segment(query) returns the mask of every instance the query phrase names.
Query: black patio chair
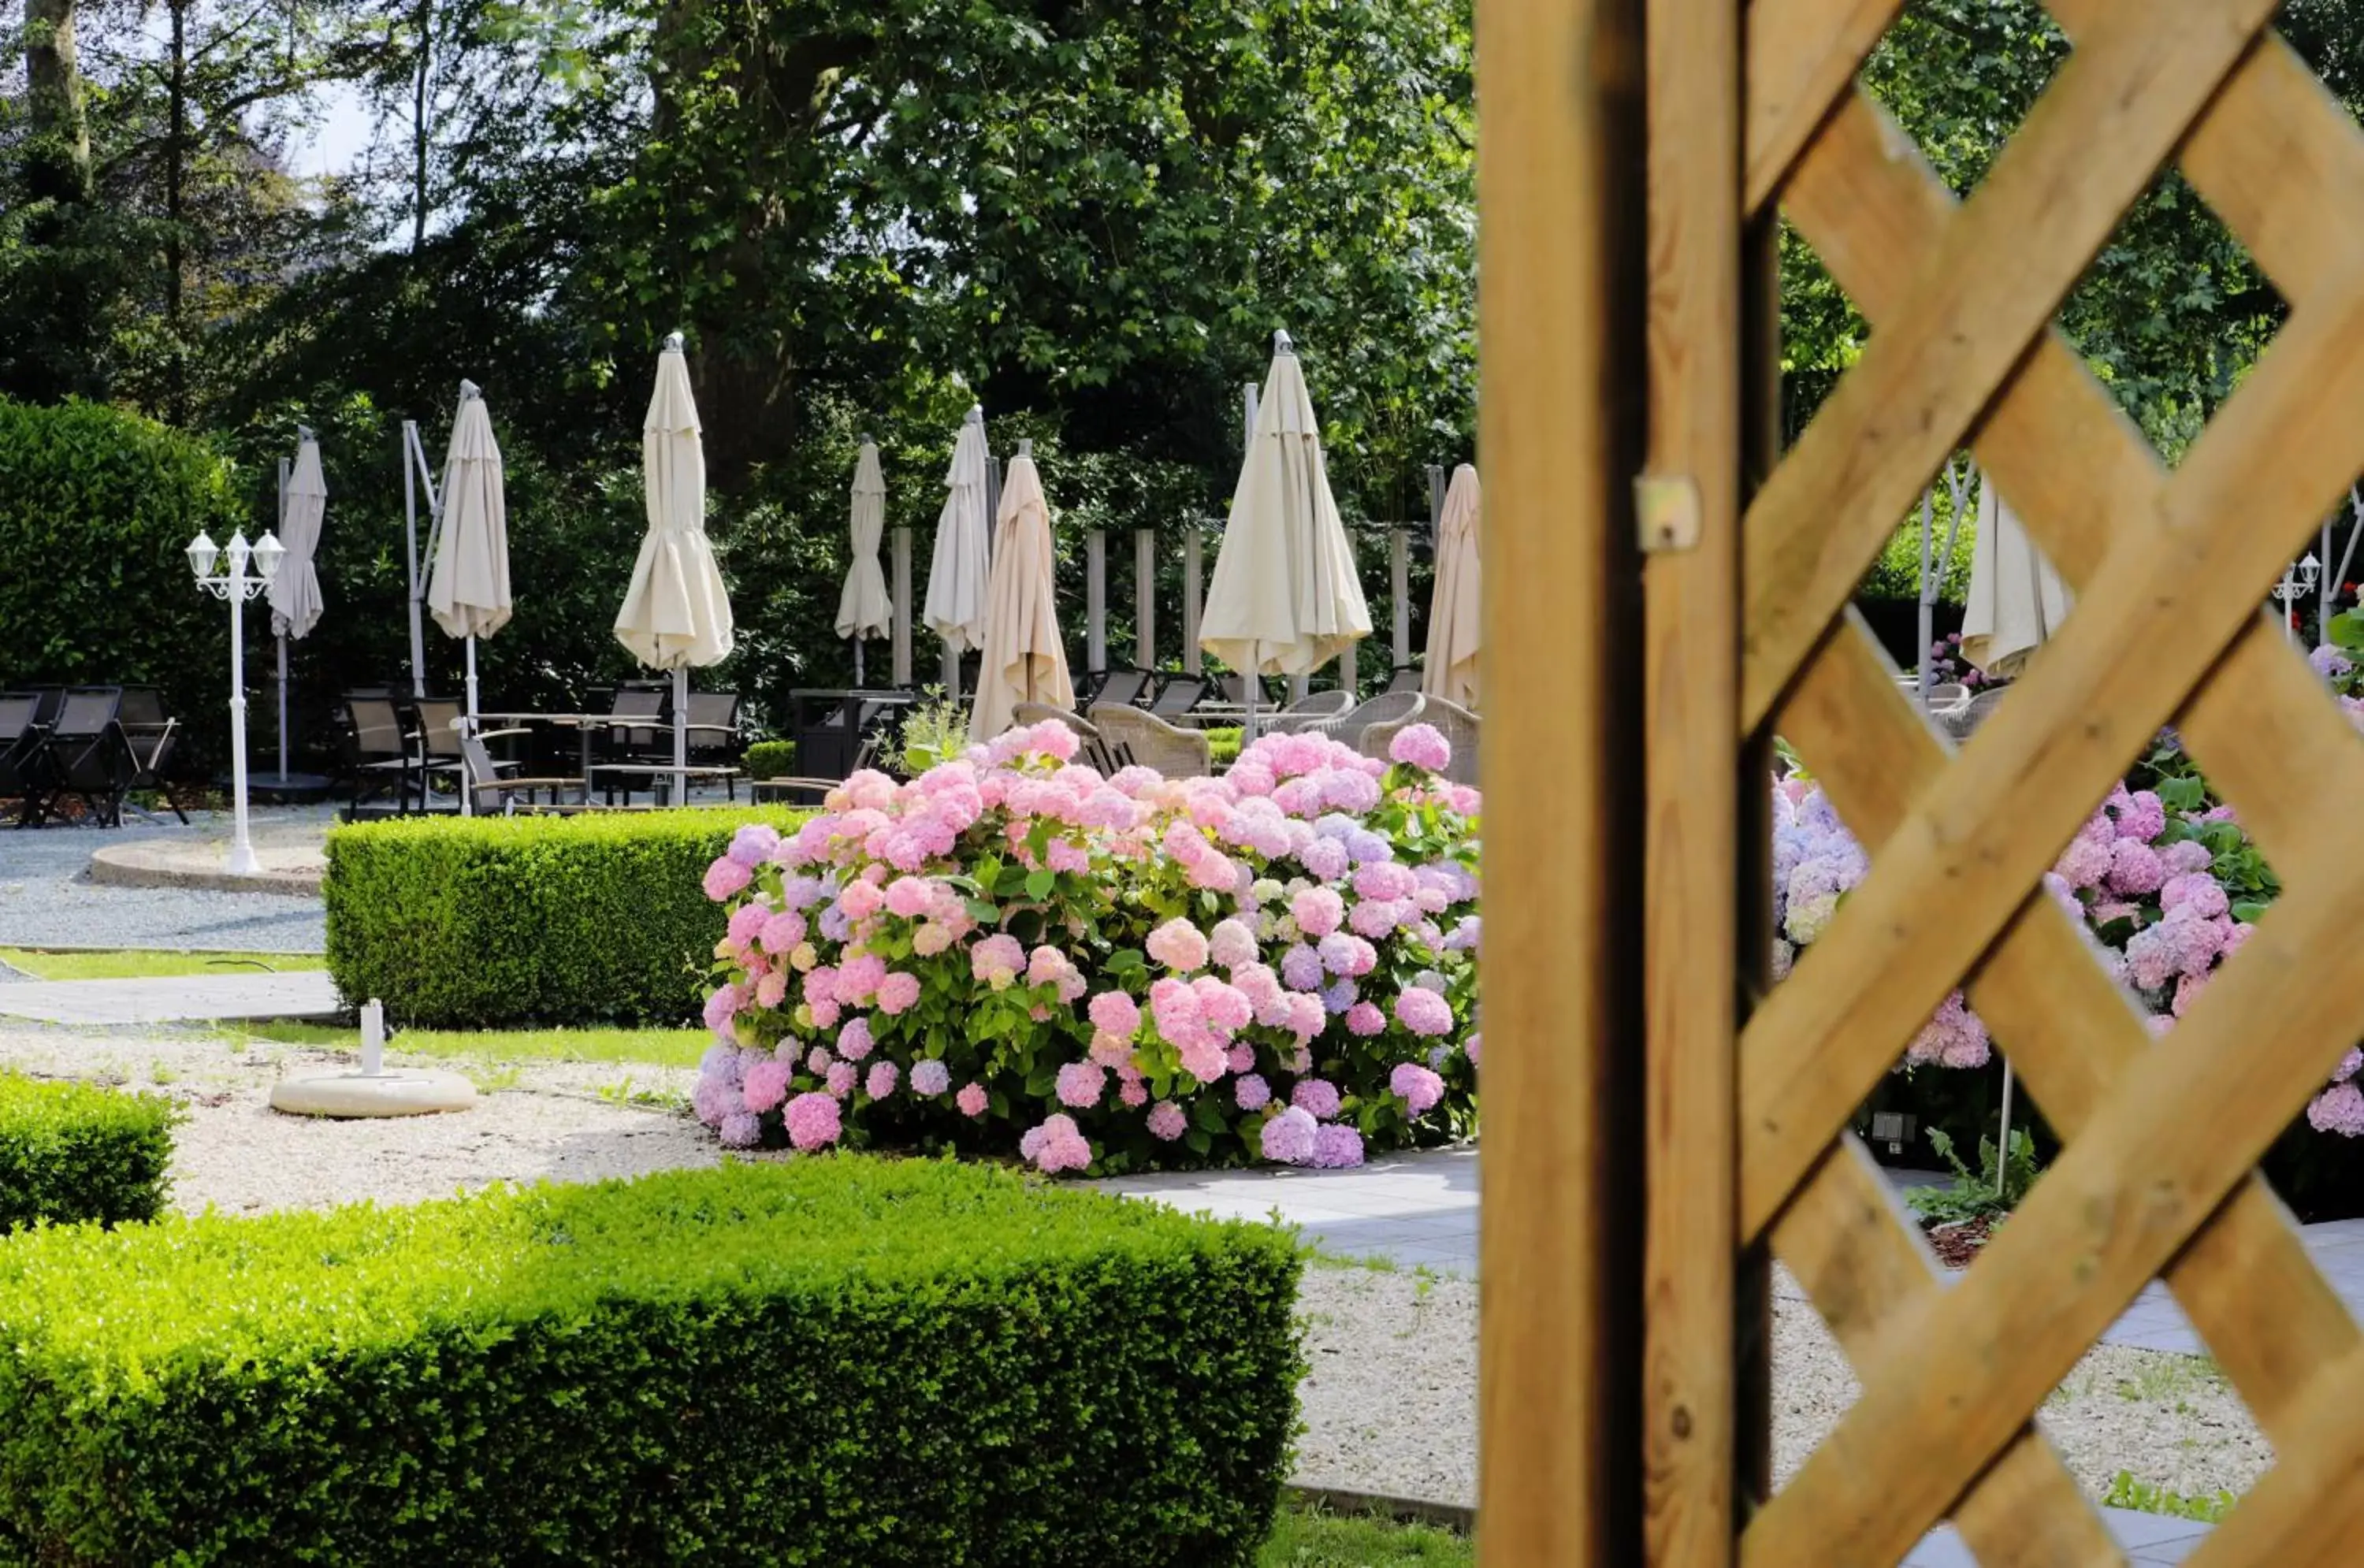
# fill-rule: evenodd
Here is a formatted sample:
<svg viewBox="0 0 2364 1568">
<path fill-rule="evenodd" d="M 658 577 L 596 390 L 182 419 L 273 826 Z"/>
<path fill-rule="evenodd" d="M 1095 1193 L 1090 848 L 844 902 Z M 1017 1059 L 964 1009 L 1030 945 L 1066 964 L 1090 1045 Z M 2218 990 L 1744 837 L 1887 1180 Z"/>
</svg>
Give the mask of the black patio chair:
<svg viewBox="0 0 2364 1568">
<path fill-rule="evenodd" d="M 39 693 L 0 693 L 0 797 L 15 797 L 18 803 L 17 828 L 38 825 L 45 785 L 40 764 L 46 731 L 39 717 L 43 700 Z"/>
<path fill-rule="evenodd" d="M 1151 694 L 1155 678 L 1151 672 L 1128 668 L 1099 672 L 1087 677 L 1085 689 L 1077 695 L 1077 708 L 1083 710 L 1105 703 L 1138 706 Z"/>
<path fill-rule="evenodd" d="M 466 770 L 460 725 L 465 714 L 464 704 L 457 699 L 427 697 L 412 699 L 407 706 L 414 767 L 413 779 L 419 811 L 429 810 L 429 795 L 438 774 L 451 778 L 456 797 Z"/>
<path fill-rule="evenodd" d="M 692 765 L 730 770 L 719 775 L 725 784 L 728 799 L 735 803 L 735 787 L 743 753 L 743 740 L 740 728 L 741 698 L 736 693 L 689 693 L 686 728 L 687 760 Z M 709 779 L 718 775 L 711 773 L 702 775 Z"/>
<path fill-rule="evenodd" d="M 407 811 L 413 767 L 412 749 L 395 698 L 385 691 L 349 692 L 343 703 L 347 727 L 347 766 L 351 779 L 351 811 L 357 816 L 366 800 L 392 788 L 398 811 Z"/>
<path fill-rule="evenodd" d="M 136 771 L 131 788 L 157 791 L 184 827 L 189 820 L 168 770 L 177 750 L 180 728 L 176 719 L 167 715 L 159 688 L 151 686 L 128 686 L 123 689 L 118 718 L 133 757 Z"/>
<path fill-rule="evenodd" d="M 60 804 L 67 798 L 78 799 L 99 826 L 120 827 L 122 800 L 137 773 L 136 761 L 117 718 L 122 695 L 119 687 L 70 687 L 42 743 L 43 793 L 39 814 L 56 817 Z"/>
<path fill-rule="evenodd" d="M 1171 719 L 1188 713 L 1210 696 L 1213 689 L 1210 683 L 1199 675 L 1176 674 L 1165 678 L 1159 686 L 1154 698 L 1147 706 L 1147 711 L 1162 718 Z"/>
</svg>

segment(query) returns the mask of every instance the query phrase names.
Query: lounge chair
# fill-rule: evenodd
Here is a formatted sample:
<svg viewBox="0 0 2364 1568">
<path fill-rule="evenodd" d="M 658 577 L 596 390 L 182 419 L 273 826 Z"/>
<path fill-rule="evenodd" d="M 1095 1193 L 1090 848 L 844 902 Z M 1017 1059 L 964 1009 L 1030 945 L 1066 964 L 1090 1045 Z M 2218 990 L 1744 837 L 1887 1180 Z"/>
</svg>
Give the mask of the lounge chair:
<svg viewBox="0 0 2364 1568">
<path fill-rule="evenodd" d="M 58 803 L 70 796 L 80 800 L 101 826 L 120 827 L 122 800 L 137 773 L 136 760 L 117 719 L 122 693 L 117 687 L 79 687 L 67 690 L 56 720 L 43 740 L 40 764 L 44 783 L 40 815 L 56 816 Z"/>
<path fill-rule="evenodd" d="M 130 787 L 158 791 L 184 826 L 189 819 L 166 771 L 176 751 L 179 729 L 177 720 L 166 715 L 160 691 L 152 686 L 125 686 L 117 717 L 134 759 L 135 773 Z"/>
<path fill-rule="evenodd" d="M 1168 777 L 1207 776 L 1212 773 L 1210 740 L 1204 732 L 1176 728 L 1153 714 L 1122 705 L 1102 704 L 1091 708 L 1088 721 L 1099 732 L 1110 760 L 1120 767 L 1131 765 L 1145 766 Z"/>
<path fill-rule="evenodd" d="M 38 720 L 43 698 L 37 693 L 0 693 L 0 796 L 15 796 L 18 802 L 17 825 L 20 828 L 39 823 L 43 786 L 39 759 L 46 729 Z"/>
<path fill-rule="evenodd" d="M 1259 715 L 1256 726 L 1258 734 L 1291 732 L 1303 729 L 1317 723 L 1344 716 L 1354 706 L 1353 695 L 1342 688 L 1312 694 L 1270 716 Z"/>
<path fill-rule="evenodd" d="M 1422 668 L 1413 663 L 1395 668 L 1388 684 L 1384 689 L 1384 694 L 1397 694 L 1421 691 L 1424 675 Z"/>
<path fill-rule="evenodd" d="M 1103 671 L 1087 677 L 1084 689 L 1078 693 L 1078 708 L 1086 711 L 1102 703 L 1140 706 L 1152 690 L 1154 677 L 1150 672 L 1130 668 L 1113 671 Z"/>
<path fill-rule="evenodd" d="M 366 799 L 393 788 L 397 810 L 407 811 L 414 762 L 412 750 L 394 698 L 383 693 L 348 693 L 343 705 L 348 726 L 347 766 L 351 781 L 350 814 L 358 816 Z"/>
<path fill-rule="evenodd" d="M 1162 718 L 1172 719 L 1187 714 L 1209 698 L 1213 690 L 1211 684 L 1200 675 L 1176 674 L 1164 678 L 1154 699 L 1147 706 L 1147 711 Z"/>
</svg>

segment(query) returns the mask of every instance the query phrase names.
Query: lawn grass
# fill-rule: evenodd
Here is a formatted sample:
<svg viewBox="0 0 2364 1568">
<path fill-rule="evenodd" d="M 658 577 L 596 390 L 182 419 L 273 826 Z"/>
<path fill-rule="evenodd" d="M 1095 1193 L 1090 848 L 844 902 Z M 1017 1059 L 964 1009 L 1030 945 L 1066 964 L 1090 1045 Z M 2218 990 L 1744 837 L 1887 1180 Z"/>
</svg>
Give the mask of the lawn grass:
<svg viewBox="0 0 2364 1568">
<path fill-rule="evenodd" d="M 1257 1568 L 1475 1568 L 1475 1541 L 1444 1529 L 1285 1507 L 1257 1561 Z"/>
<path fill-rule="evenodd" d="M 563 1029 L 485 1030 L 402 1029 L 388 1040 L 389 1052 L 440 1058 L 462 1058 L 503 1062 L 538 1061 L 638 1064 L 683 1068 L 695 1067 L 714 1037 L 706 1029 Z M 223 1026 L 224 1035 L 240 1040 L 264 1040 L 326 1050 L 356 1051 L 361 1048 L 357 1029 L 288 1021 L 240 1022 Z"/>
<path fill-rule="evenodd" d="M 225 951 L 190 952 L 126 950 L 58 952 L 0 947 L 0 962 L 42 980 L 72 981 L 247 973 L 323 970 L 326 957 L 316 954 Z"/>
</svg>

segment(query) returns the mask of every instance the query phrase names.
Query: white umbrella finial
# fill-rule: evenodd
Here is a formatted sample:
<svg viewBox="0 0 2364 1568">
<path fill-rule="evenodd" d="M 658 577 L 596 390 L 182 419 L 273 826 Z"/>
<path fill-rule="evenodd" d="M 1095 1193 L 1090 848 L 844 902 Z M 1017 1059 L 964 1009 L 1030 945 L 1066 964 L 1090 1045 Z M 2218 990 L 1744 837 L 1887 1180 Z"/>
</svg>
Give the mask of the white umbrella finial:
<svg viewBox="0 0 2364 1568">
<path fill-rule="evenodd" d="M 1289 334 L 1284 328 L 1274 332 L 1274 350 L 1277 355 L 1293 355 L 1295 351 L 1293 341 Z"/>
<path fill-rule="evenodd" d="M 472 381 L 463 378 L 460 384 L 460 398 L 463 402 L 481 397 L 481 389 Z"/>
<path fill-rule="evenodd" d="M 683 353 L 686 340 L 684 333 L 676 330 L 666 335 L 663 340 L 663 351 L 670 353 Z"/>
<path fill-rule="evenodd" d="M 981 405 L 973 404 L 965 415 L 965 422 L 971 424 L 982 424 L 983 418 Z"/>
</svg>

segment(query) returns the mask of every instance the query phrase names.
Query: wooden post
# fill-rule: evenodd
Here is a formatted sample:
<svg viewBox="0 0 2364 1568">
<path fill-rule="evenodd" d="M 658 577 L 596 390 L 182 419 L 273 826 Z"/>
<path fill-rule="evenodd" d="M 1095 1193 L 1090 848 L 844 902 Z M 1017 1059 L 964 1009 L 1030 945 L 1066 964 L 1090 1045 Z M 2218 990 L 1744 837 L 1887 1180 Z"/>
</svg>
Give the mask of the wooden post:
<svg viewBox="0 0 2364 1568">
<path fill-rule="evenodd" d="M 1763 846 L 1739 842 L 1740 789 L 1767 793 L 1767 775 L 1745 778 L 1738 735 L 1739 489 L 1743 459 L 1739 10 L 1713 0 L 1645 0 L 1649 120 L 1648 444 L 1645 485 L 1646 789 L 1644 898 L 1646 1222 L 1643 1444 L 1645 1560 L 1651 1568 L 1732 1568 L 1737 1559 L 1736 1200 L 1737 868 L 1768 863 Z"/>
<path fill-rule="evenodd" d="M 1087 533 L 1087 670 L 1094 675 L 1107 670 L 1106 542 L 1105 529 L 1094 528 Z"/>
<path fill-rule="evenodd" d="M 1136 617 L 1135 666 L 1145 671 L 1156 668 L 1155 609 L 1156 565 L 1155 535 L 1153 529 L 1136 529 L 1134 557 L 1135 613 Z"/>
<path fill-rule="evenodd" d="M 1197 675 L 1203 673 L 1203 656 L 1199 643 L 1203 594 L 1203 534 L 1197 519 L 1187 521 L 1183 538 L 1183 638 L 1182 668 L 1187 674 Z"/>
<path fill-rule="evenodd" d="M 1489 489 L 1482 523 L 1489 665 L 1484 751 L 1487 989 L 1480 1291 L 1479 1560 L 1484 1568 L 1627 1568 L 1643 1562 L 1640 1411 L 1641 1295 L 1638 1046 L 1642 1038 L 1639 940 L 1627 898 L 1641 878 L 1641 657 L 1633 481 L 1641 465 L 1645 248 L 1641 0 L 1478 0 L 1481 421 Z"/>
<path fill-rule="evenodd" d="M 909 687 L 912 682 L 912 528 L 899 526 L 892 530 L 893 615 L 891 667 L 893 683 L 898 687 Z"/>
<path fill-rule="evenodd" d="M 1392 612 L 1391 638 L 1392 669 L 1402 669 L 1411 663 L 1411 615 L 1409 573 L 1409 529 L 1399 526 L 1390 529 L 1388 537 L 1390 590 Z"/>
</svg>

